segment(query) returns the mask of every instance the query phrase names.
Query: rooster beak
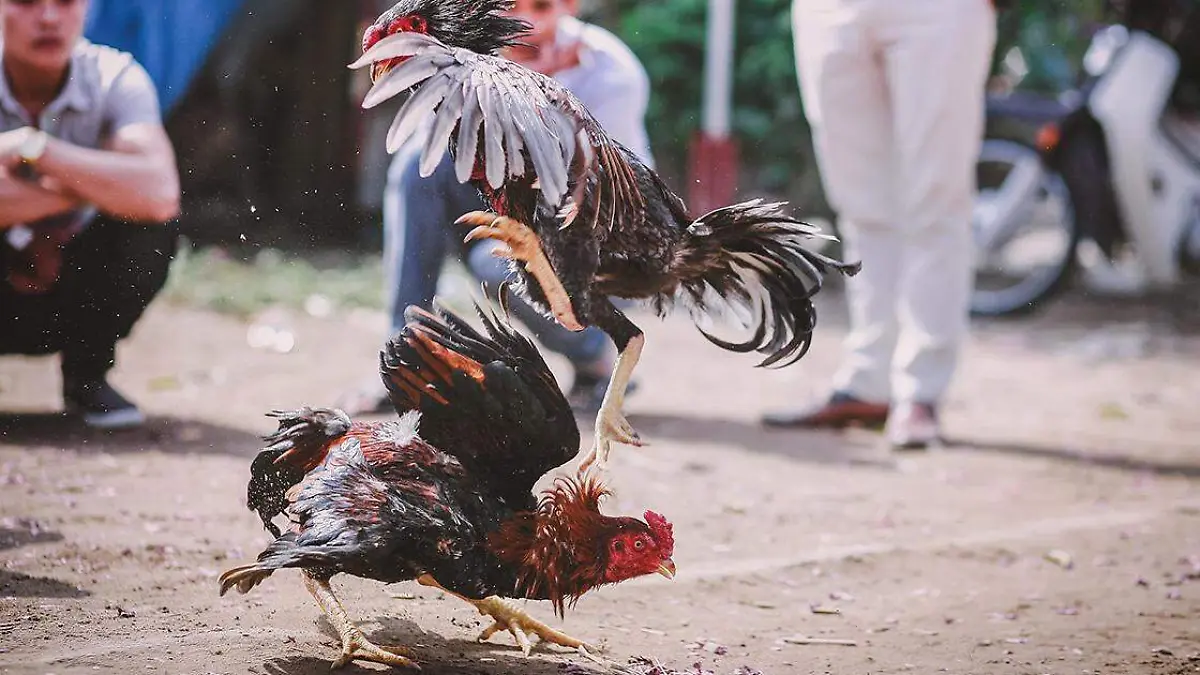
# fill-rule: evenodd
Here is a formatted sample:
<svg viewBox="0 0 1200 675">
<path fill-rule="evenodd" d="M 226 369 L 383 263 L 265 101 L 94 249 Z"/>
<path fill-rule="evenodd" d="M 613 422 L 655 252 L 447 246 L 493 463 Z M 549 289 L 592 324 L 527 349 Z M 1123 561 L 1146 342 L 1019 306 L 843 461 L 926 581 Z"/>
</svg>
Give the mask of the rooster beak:
<svg viewBox="0 0 1200 675">
<path fill-rule="evenodd" d="M 370 77 L 372 84 L 376 82 L 390 71 L 395 66 L 395 62 L 392 60 L 388 60 L 384 61 L 376 62 L 371 66 Z"/>
<path fill-rule="evenodd" d="M 661 563 L 657 569 L 657 573 L 669 579 L 673 579 L 676 574 L 676 566 L 672 559 L 668 559 Z"/>
</svg>

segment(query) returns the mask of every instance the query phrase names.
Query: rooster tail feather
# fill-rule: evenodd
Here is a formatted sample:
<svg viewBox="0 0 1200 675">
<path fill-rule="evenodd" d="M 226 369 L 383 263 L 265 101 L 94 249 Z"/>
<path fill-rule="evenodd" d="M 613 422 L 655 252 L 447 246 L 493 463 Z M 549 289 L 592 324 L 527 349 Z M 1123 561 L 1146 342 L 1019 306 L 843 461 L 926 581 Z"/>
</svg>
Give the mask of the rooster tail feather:
<svg viewBox="0 0 1200 675">
<path fill-rule="evenodd" d="M 687 239 L 674 265 L 681 281 L 682 294 L 700 331 L 709 341 L 726 350 L 744 353 L 753 351 L 765 355 L 759 367 L 786 366 L 803 357 L 809 348 L 816 319 L 812 298 L 822 287 L 825 275 L 835 272 L 851 277 L 859 271 L 861 264 L 838 261 L 805 248 L 802 242 L 815 238 L 835 239 L 816 228 L 783 212 L 784 203 L 765 203 L 759 199 L 715 209 L 695 220 L 687 229 Z M 743 315 L 749 314 L 747 323 L 753 327 L 749 337 L 741 341 L 723 340 L 699 326 L 721 302 Z"/>
<path fill-rule="evenodd" d="M 280 536 L 258 555 L 256 562 L 238 566 L 227 570 L 219 576 L 220 592 L 222 596 L 232 588 L 236 588 L 240 593 L 245 594 L 281 568 L 324 566 L 331 566 L 331 560 L 325 549 L 299 546 L 294 533 L 288 533 Z"/>
<path fill-rule="evenodd" d="M 288 503 L 286 493 L 323 460 L 330 444 L 348 432 L 352 424 L 350 418 L 341 410 L 305 407 L 298 410 L 276 410 L 267 415 L 279 419 L 278 431 L 263 438 L 268 445 L 258 453 L 251 465 L 251 477 L 247 487 L 247 507 L 258 513 L 266 529 L 278 538 L 282 532 L 270 521 L 285 509 Z"/>
<path fill-rule="evenodd" d="M 224 596 L 230 589 L 236 587 L 239 593 L 244 594 L 248 592 L 272 574 L 275 569 L 260 566 L 262 564 L 257 562 L 232 568 L 226 571 L 219 577 L 220 587 L 220 596 Z"/>
</svg>

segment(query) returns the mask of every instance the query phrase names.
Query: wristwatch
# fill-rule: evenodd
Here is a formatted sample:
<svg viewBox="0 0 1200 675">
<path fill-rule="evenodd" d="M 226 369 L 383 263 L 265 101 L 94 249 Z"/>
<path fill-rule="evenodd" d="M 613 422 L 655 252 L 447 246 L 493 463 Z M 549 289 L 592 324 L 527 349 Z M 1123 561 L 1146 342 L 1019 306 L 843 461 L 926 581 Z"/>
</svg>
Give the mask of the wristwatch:
<svg viewBox="0 0 1200 675">
<path fill-rule="evenodd" d="M 28 127 L 28 132 L 25 138 L 18 147 L 17 151 L 18 155 L 24 163 L 35 166 L 45 152 L 49 137 L 45 131 Z"/>
</svg>

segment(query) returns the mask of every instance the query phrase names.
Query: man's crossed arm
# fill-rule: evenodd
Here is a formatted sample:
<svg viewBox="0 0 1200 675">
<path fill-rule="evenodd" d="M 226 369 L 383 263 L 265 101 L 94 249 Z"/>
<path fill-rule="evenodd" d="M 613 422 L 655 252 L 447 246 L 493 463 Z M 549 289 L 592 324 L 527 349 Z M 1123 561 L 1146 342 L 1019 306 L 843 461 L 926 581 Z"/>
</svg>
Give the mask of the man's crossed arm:
<svg viewBox="0 0 1200 675">
<path fill-rule="evenodd" d="M 101 212 L 124 220 L 148 223 L 160 223 L 173 219 L 179 211 L 179 180 L 172 146 L 163 128 L 158 124 L 136 123 L 120 127 L 103 149 L 84 148 L 59 139 L 50 138 L 36 167 L 43 179 L 35 183 L 18 177 L 19 149 L 32 131 L 26 128 L 0 133 L 0 228 L 32 222 L 73 209 L 84 203 L 94 204 Z"/>
</svg>

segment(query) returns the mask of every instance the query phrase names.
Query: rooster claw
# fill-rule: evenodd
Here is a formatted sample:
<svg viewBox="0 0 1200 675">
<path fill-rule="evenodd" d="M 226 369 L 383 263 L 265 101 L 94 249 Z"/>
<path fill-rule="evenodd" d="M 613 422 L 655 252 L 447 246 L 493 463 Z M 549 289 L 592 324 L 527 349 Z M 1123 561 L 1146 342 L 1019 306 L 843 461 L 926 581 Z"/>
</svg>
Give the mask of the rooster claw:
<svg viewBox="0 0 1200 675">
<path fill-rule="evenodd" d="M 394 666 L 404 667 L 414 670 L 421 670 L 420 666 L 409 658 L 413 655 L 411 650 L 405 647 L 385 646 L 378 646 L 368 641 L 362 634 L 356 630 L 343 636 L 343 646 L 341 655 L 331 665 L 331 669 L 339 669 L 354 660 L 364 660 Z"/>
<path fill-rule="evenodd" d="M 515 606 L 512 602 L 494 596 L 474 603 L 481 614 L 490 615 L 494 622 L 477 637 L 480 642 L 486 641 L 496 633 L 502 631 L 506 631 L 513 635 L 524 656 L 529 656 L 534 645 L 529 636 L 534 635 L 541 641 L 583 651 L 596 649 L 586 643 L 563 633 L 533 618 Z"/>
<path fill-rule="evenodd" d="M 471 211 L 455 220 L 455 225 L 471 225 L 475 226 L 464 237 L 464 243 L 484 239 L 493 239 L 500 243 L 493 255 L 522 263 L 525 270 L 539 285 L 550 309 L 557 321 L 567 329 L 576 332 L 583 330 L 584 326 L 575 316 L 570 297 L 546 256 L 538 236 L 529 226 L 512 218 L 485 211 Z"/>
</svg>

